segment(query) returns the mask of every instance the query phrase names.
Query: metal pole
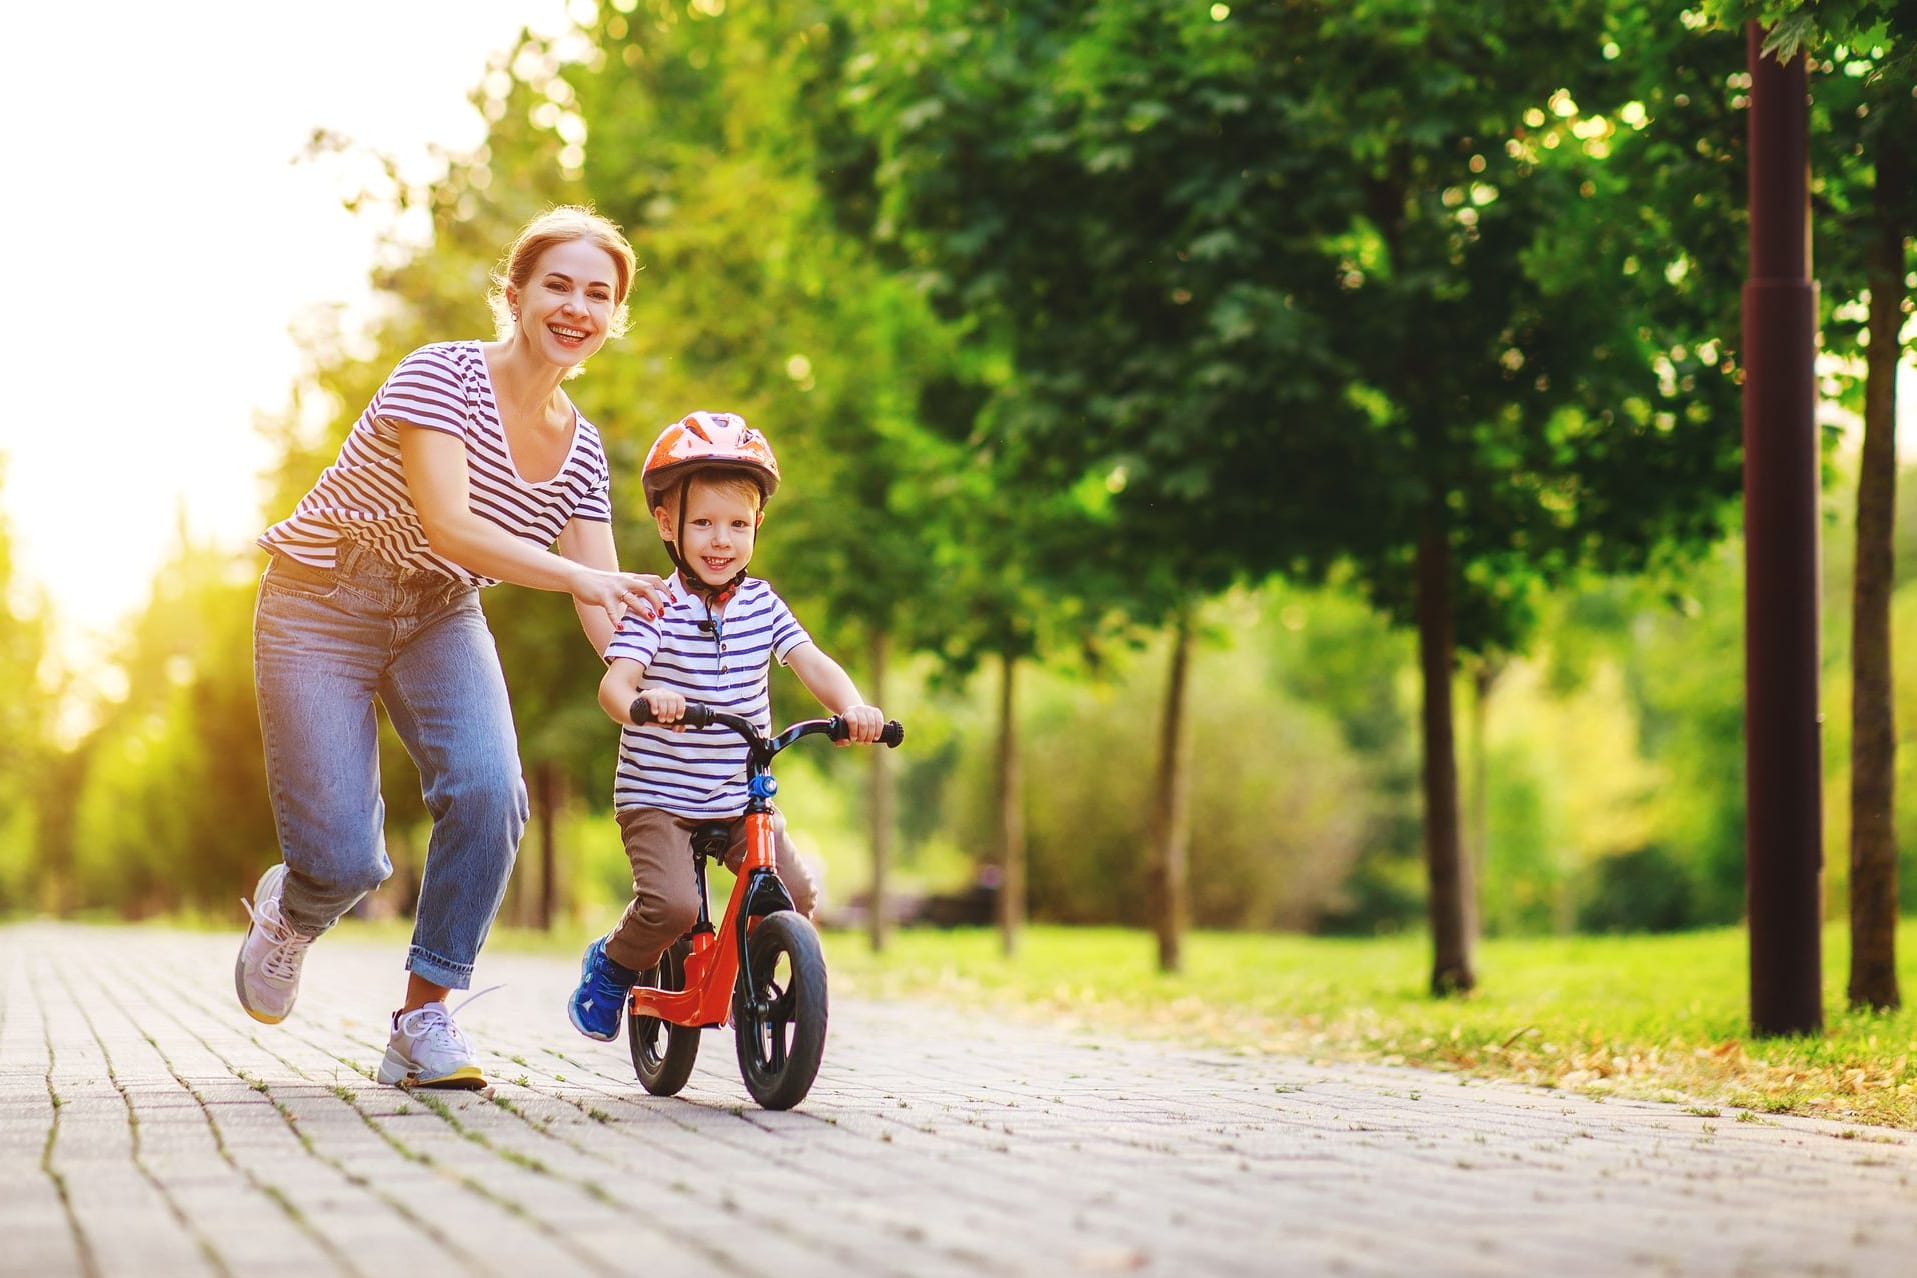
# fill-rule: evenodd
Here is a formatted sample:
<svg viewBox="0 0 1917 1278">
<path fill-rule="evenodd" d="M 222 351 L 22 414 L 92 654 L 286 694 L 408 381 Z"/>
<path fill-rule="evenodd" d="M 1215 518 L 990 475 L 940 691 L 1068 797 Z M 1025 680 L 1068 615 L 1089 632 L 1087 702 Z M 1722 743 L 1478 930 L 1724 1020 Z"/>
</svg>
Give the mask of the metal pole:
<svg viewBox="0 0 1917 1278">
<path fill-rule="evenodd" d="M 1815 423 L 1817 286 L 1810 278 L 1807 77 L 1802 56 L 1785 65 L 1761 53 L 1764 32 L 1748 24 L 1750 273 L 1742 297 L 1744 359 L 1743 416 L 1746 564 L 1746 834 L 1751 1020 L 1757 1035 L 1800 1034 L 1821 1031 L 1821 767 L 1818 701 L 1819 645 L 1818 443 Z"/>
</svg>

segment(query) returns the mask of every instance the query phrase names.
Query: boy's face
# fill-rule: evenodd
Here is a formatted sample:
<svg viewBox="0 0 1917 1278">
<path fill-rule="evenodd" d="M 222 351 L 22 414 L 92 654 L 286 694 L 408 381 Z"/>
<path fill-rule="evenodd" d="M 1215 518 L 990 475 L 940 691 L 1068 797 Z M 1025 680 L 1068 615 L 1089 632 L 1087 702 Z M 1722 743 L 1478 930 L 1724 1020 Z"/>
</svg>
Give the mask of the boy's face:
<svg viewBox="0 0 1917 1278">
<path fill-rule="evenodd" d="M 705 584 L 720 588 L 749 565 L 762 512 L 750 486 L 707 484 L 694 479 L 684 497 L 686 506 L 680 554 Z M 679 521 L 668 506 L 659 506 L 654 512 L 662 540 L 673 541 L 679 534 Z"/>
</svg>

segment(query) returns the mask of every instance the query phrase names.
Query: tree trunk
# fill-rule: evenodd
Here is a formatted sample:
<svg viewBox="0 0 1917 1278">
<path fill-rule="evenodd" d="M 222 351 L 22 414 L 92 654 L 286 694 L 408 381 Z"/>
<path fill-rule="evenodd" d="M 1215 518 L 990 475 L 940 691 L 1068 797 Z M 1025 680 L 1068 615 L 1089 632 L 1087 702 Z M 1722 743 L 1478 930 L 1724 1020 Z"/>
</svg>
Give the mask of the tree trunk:
<svg viewBox="0 0 1917 1278">
<path fill-rule="evenodd" d="M 997 916 L 1004 954 L 1009 957 L 1016 954 L 1026 915 L 1026 858 L 1022 771 L 1019 754 L 1015 691 L 1016 658 L 1009 651 L 1001 656 L 1001 681 L 999 701 L 1000 737 L 997 765 L 996 790 L 999 812 Z"/>
<path fill-rule="evenodd" d="M 1182 944 L 1188 916 L 1188 810 L 1189 770 L 1186 757 L 1185 703 L 1193 625 L 1190 608 L 1181 609 L 1174 626 L 1173 641 L 1162 717 L 1151 820 L 1152 888 L 1151 896 L 1160 970 L 1171 974 L 1182 970 Z"/>
<path fill-rule="evenodd" d="M 891 751 L 883 746 L 867 749 L 869 773 L 869 838 L 871 863 L 869 938 L 874 953 L 884 950 L 888 927 L 888 874 L 891 856 L 894 799 Z M 869 637 L 868 656 L 871 684 L 868 694 L 870 704 L 884 706 L 887 647 L 887 635 L 875 628 Z"/>
<path fill-rule="evenodd" d="M 1878 135 L 1876 149 L 1876 238 L 1871 247 L 1866 398 L 1856 511 L 1856 548 L 1853 602 L 1850 881 L 1851 954 L 1847 997 L 1853 1009 L 1891 1010 L 1901 1005 L 1895 959 L 1898 910 L 1898 857 L 1894 821 L 1895 738 L 1890 610 L 1894 579 L 1896 381 L 1901 354 L 1900 330 L 1906 293 L 1904 238 L 1899 212 L 1909 178 L 1899 133 L 1887 129 Z"/>
<path fill-rule="evenodd" d="M 1465 923 L 1466 944 L 1469 949 L 1481 934 L 1481 892 L 1488 860 L 1489 778 L 1487 733 L 1489 703 L 1501 671 L 1500 663 L 1488 657 L 1481 657 L 1472 666 L 1471 754 L 1471 778 L 1468 851 L 1468 890 L 1465 896 Z"/>
<path fill-rule="evenodd" d="M 1461 855 L 1452 694 L 1453 652 L 1449 550 L 1442 523 L 1434 518 L 1421 538 L 1417 553 L 1417 608 L 1423 691 L 1422 724 L 1423 749 L 1424 837 L 1429 891 L 1429 910 L 1434 952 L 1431 992 L 1442 997 L 1474 988 L 1465 902 L 1469 899 L 1468 867 Z"/>
<path fill-rule="evenodd" d="M 565 780 L 557 763 L 549 760 L 537 764 L 533 770 L 532 805 L 536 829 L 537 873 L 535 881 L 521 897 L 526 906 L 521 923 L 547 932 L 551 929 L 557 905 L 557 826 L 558 814 L 565 801 Z"/>
<path fill-rule="evenodd" d="M 35 804 L 34 849 L 37 885 L 28 906 L 61 918 L 81 906 L 75 877 L 75 837 L 76 798 L 80 793 L 92 751 L 84 747 L 50 759 L 38 773 L 39 785 L 33 793 Z"/>
<path fill-rule="evenodd" d="M 528 768 L 524 774 L 529 814 L 529 822 L 510 873 L 496 921 L 500 925 L 523 928 L 531 926 L 536 890 L 536 851 L 543 806 L 538 768 Z M 388 853 L 395 868 L 394 877 L 399 877 L 403 861 L 399 849 L 402 838 L 388 832 Z M 364 910 L 384 892 L 368 895 L 359 908 Z M 412 860 L 410 854 L 404 858 L 405 863 Z"/>
</svg>

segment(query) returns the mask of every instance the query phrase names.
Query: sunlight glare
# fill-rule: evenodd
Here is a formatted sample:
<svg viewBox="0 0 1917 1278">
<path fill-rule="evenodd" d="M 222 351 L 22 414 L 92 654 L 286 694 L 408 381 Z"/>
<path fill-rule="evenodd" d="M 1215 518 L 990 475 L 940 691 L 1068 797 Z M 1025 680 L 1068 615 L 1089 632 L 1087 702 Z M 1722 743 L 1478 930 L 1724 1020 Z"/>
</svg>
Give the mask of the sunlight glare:
<svg viewBox="0 0 1917 1278">
<path fill-rule="evenodd" d="M 63 317 L 57 330 L 19 306 L 0 316 L 0 343 L 20 357 L 15 400 L 0 427 L 6 479 L 1 497 L 23 578 L 50 596 L 60 657 L 97 686 L 100 653 L 124 618 L 143 605 L 154 573 L 184 535 L 251 561 L 251 541 L 267 521 L 260 477 L 272 460 L 255 416 L 285 413 L 304 359 L 292 333 L 333 307 L 350 335 L 372 308 L 369 277 L 384 224 L 346 212 L 341 198 L 385 181 L 362 149 L 305 158 L 318 129 L 392 157 L 409 183 L 444 170 L 433 149 L 463 153 L 484 140 L 484 121 L 467 98 L 524 27 L 549 35 L 566 30 L 566 0 L 467 0 L 453 22 L 443 7 L 337 0 L 321 12 L 210 0 L 186 10 L 111 1 L 104 6 L 22 5 L 10 11 L 13 48 L 88 50 L 88 78 L 114 91 L 74 95 L 67 59 L 18 58 L 0 87 L 9 165 L 48 195 L 5 201 L 0 230 L 8 243 L 91 247 L 107 265 L 107 287 L 77 289 L 70 253 L 17 253 L 15 296 L 43 299 Z M 417 239 L 416 222 L 396 228 Z"/>
</svg>

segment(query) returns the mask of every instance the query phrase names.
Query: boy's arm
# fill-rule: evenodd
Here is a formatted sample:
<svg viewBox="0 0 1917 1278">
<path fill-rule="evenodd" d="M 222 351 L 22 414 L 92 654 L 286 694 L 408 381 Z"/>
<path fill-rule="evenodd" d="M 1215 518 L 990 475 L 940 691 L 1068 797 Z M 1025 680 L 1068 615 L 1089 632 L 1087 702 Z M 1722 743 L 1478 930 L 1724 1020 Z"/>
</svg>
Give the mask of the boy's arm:
<svg viewBox="0 0 1917 1278">
<path fill-rule="evenodd" d="M 611 658 L 599 688 L 599 702 L 604 710 L 614 721 L 624 725 L 630 725 L 629 707 L 638 693 L 645 669 L 641 663 L 624 657 Z"/>
<path fill-rule="evenodd" d="M 825 708 L 843 719 L 847 726 L 849 741 L 869 744 L 877 741 L 884 726 L 884 713 L 876 707 L 865 704 L 853 681 L 840 665 L 810 641 L 795 646 L 785 657 L 786 664 Z"/>
<path fill-rule="evenodd" d="M 599 702 L 610 718 L 623 725 L 633 726 L 630 709 L 634 699 L 643 696 L 652 710 L 652 718 L 662 724 L 676 724 L 683 715 L 685 703 L 683 696 L 671 690 L 658 688 L 642 690 L 640 686 L 646 667 L 639 662 L 625 657 L 615 657 L 610 662 L 599 687 Z"/>
</svg>

